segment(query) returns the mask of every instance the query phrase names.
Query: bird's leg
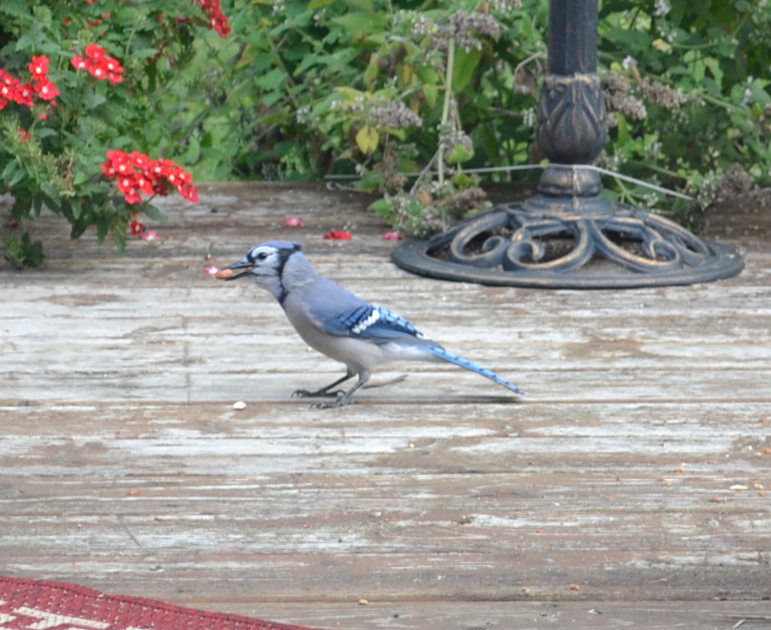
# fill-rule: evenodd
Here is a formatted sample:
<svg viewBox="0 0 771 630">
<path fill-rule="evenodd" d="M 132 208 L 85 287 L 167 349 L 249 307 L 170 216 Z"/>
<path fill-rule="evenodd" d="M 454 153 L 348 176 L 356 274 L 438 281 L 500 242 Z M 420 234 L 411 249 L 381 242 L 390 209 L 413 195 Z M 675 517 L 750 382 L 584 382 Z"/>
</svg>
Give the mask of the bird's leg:
<svg viewBox="0 0 771 630">
<path fill-rule="evenodd" d="M 316 391 L 311 392 L 311 391 L 302 389 L 296 390 L 292 393 L 292 397 L 336 397 L 343 392 L 341 390 L 329 391 L 333 388 L 354 376 L 353 372 L 348 371 L 345 376 L 322 388 Z"/>
<path fill-rule="evenodd" d="M 352 395 L 368 381 L 370 377 L 370 372 L 364 372 L 359 374 L 359 379 L 357 383 L 347 391 L 340 398 L 333 402 L 324 402 L 313 404 L 311 408 L 331 408 L 356 403 L 357 401 L 351 399 Z"/>
</svg>

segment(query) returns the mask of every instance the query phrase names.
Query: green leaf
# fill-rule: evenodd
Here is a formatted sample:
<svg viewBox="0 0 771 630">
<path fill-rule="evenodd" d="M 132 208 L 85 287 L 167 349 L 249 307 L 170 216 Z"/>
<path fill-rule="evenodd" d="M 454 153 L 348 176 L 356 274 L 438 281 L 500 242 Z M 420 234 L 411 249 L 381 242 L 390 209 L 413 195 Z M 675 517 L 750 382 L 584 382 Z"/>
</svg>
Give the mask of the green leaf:
<svg viewBox="0 0 771 630">
<path fill-rule="evenodd" d="M 58 191 L 48 182 L 44 182 L 40 185 L 41 191 L 45 194 L 47 198 L 46 200 L 47 204 L 53 204 L 55 210 L 59 210 L 61 207 L 61 202 Z"/>
<path fill-rule="evenodd" d="M 377 149 L 379 141 L 379 135 L 375 128 L 368 125 L 361 128 L 356 135 L 356 143 L 361 152 L 367 155 L 371 155 Z"/>
<path fill-rule="evenodd" d="M 378 75 L 380 70 L 378 65 L 379 59 L 379 55 L 375 53 L 371 55 L 371 56 L 368 64 L 363 76 L 364 83 L 370 84 L 374 82 Z"/>
<path fill-rule="evenodd" d="M 386 26 L 385 16 L 362 11 L 356 11 L 344 15 L 335 17 L 330 20 L 333 23 L 341 26 L 356 37 L 360 34 L 368 34 L 374 31 L 382 30 Z"/>
<path fill-rule="evenodd" d="M 473 148 L 470 149 L 461 144 L 457 144 L 452 148 L 447 157 L 448 161 L 452 164 L 456 164 L 468 161 L 474 156 Z"/>
<path fill-rule="evenodd" d="M 749 84 L 749 88 L 755 101 L 762 106 L 764 106 L 771 102 L 771 98 L 764 88 L 761 81 L 756 80 Z"/>
<path fill-rule="evenodd" d="M 453 84 L 452 88 L 455 93 L 460 93 L 469 85 L 480 62 L 482 54 L 480 50 L 474 50 L 467 52 L 463 49 L 456 48 L 455 60 L 453 76 Z"/>
<path fill-rule="evenodd" d="M 193 164 L 197 163 L 200 157 L 201 152 L 201 148 L 198 139 L 193 136 L 189 140 L 189 145 L 187 151 L 183 154 L 182 159 L 182 163 Z"/>
<path fill-rule="evenodd" d="M 603 37 L 619 45 L 622 49 L 630 52 L 647 51 L 652 45 L 653 37 L 642 31 L 619 28 L 611 28 L 603 32 Z"/>
<path fill-rule="evenodd" d="M 709 69 L 715 80 L 718 85 L 722 86 L 723 82 L 723 78 L 724 74 L 722 69 L 718 60 L 712 57 L 704 57 L 702 60 L 703 64 Z"/>
<path fill-rule="evenodd" d="M 382 216 L 387 216 L 392 210 L 392 203 L 390 199 L 382 198 L 372 203 L 368 208 L 368 210 L 376 213 Z"/>
<path fill-rule="evenodd" d="M 277 89 L 286 80 L 287 76 L 283 70 L 276 68 L 255 80 L 255 84 L 259 87 L 267 91 L 271 91 Z"/>
<path fill-rule="evenodd" d="M 91 110 L 95 109 L 106 102 L 107 98 L 102 94 L 93 91 L 85 101 L 84 104 L 86 108 Z"/>
<path fill-rule="evenodd" d="M 335 2 L 337 0 L 312 0 L 307 4 L 307 9 L 313 11 L 320 9 L 329 5 Z"/>
<path fill-rule="evenodd" d="M 431 84 L 423 84 L 423 92 L 426 99 L 427 104 L 431 107 L 435 107 L 438 99 L 438 90 L 436 86 Z"/>
<path fill-rule="evenodd" d="M 143 206 L 142 211 L 151 219 L 159 222 L 164 223 L 168 222 L 168 217 L 164 214 L 155 206 L 148 203 Z"/>
<path fill-rule="evenodd" d="M 364 93 L 358 90 L 351 88 L 339 86 L 334 89 L 345 96 L 347 102 L 352 102 L 357 98 L 363 95 Z"/>
</svg>

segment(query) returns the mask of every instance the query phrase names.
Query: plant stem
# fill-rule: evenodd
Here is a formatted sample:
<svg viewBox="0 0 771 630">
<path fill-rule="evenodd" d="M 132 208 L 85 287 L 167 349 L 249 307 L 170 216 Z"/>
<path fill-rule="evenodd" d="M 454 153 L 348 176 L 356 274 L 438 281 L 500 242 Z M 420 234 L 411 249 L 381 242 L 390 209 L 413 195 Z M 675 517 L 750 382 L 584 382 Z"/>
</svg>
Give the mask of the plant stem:
<svg viewBox="0 0 771 630">
<path fill-rule="evenodd" d="M 628 160 L 628 163 L 641 167 L 666 176 L 682 180 L 685 180 L 686 178 L 676 172 L 654 164 L 637 160 Z"/>
<path fill-rule="evenodd" d="M 440 185 L 444 183 L 444 150 L 442 134 L 448 120 L 450 111 L 450 105 L 452 94 L 452 83 L 454 68 L 455 38 L 451 37 L 448 43 L 448 48 L 445 83 L 445 90 L 440 128 L 440 134 L 438 152 L 438 162 L 437 166 L 438 174 L 438 180 Z"/>
</svg>

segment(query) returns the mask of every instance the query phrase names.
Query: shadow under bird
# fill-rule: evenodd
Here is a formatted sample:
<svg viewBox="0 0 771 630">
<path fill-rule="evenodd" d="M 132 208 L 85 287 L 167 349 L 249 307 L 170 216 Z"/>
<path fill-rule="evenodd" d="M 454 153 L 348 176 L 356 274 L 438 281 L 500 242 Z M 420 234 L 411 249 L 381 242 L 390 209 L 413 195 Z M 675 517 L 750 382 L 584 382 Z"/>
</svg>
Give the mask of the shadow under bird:
<svg viewBox="0 0 771 630">
<path fill-rule="evenodd" d="M 348 370 L 343 377 L 317 391 L 297 390 L 292 396 L 309 397 L 334 397 L 335 401 L 320 403 L 314 407 L 335 407 L 351 403 L 353 394 L 369 380 L 374 369 L 385 363 L 404 360 L 446 361 L 481 375 L 520 395 L 525 395 L 518 387 L 489 370 L 446 350 L 436 342 L 426 338 L 407 320 L 384 308 L 367 302 L 333 281 L 320 275 L 302 252 L 299 244 L 282 241 L 273 241 L 254 246 L 242 260 L 226 267 L 216 275 L 225 280 L 247 278 L 270 293 L 279 303 L 293 326 L 305 343 L 329 357 L 346 365 Z M 333 389 L 355 375 L 359 377 L 357 383 L 345 392 Z"/>
</svg>

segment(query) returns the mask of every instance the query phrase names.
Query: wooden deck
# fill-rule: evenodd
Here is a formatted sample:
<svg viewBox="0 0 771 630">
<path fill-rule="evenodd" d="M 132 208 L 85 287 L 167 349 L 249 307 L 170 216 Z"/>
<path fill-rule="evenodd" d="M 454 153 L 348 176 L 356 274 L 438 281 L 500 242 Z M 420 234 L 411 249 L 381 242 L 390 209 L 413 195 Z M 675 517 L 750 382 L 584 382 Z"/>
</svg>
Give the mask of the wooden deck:
<svg viewBox="0 0 771 630">
<path fill-rule="evenodd" d="M 162 242 L 132 242 L 124 258 L 89 235 L 73 243 L 59 220 L 43 217 L 33 228 L 49 247 L 46 268 L 19 273 L 0 266 L 0 574 L 70 581 L 116 594 L 132 594 L 197 607 L 325 628 L 439 630 L 554 628 L 770 628 L 771 622 L 771 221 L 749 207 L 716 220 L 711 237 L 740 249 L 748 267 L 735 279 L 691 286 L 614 292 L 544 291 L 439 282 L 410 275 L 392 266 L 379 219 L 362 211 L 368 201 L 352 194 L 294 185 L 224 184 L 203 187 L 198 207 L 167 201 L 168 224 L 157 226 Z M 529 394 L 521 403 L 485 379 L 448 365 L 406 364 L 376 374 L 378 384 L 409 373 L 401 384 L 361 391 L 358 406 L 317 411 L 288 396 L 295 388 L 323 386 L 342 372 L 337 364 L 304 348 L 269 295 L 246 283 L 222 283 L 203 274 L 205 266 L 239 260 L 252 244 L 274 238 L 297 239 L 324 274 L 407 317 L 428 335 L 515 382 Z M 351 242 L 322 241 L 323 232 L 346 227 L 356 235 Z M 303 229 L 284 228 L 284 219 L 297 214 L 306 221 Z"/>
</svg>

